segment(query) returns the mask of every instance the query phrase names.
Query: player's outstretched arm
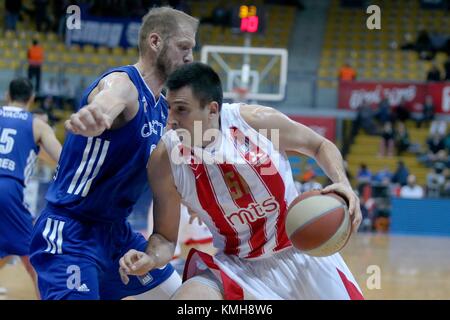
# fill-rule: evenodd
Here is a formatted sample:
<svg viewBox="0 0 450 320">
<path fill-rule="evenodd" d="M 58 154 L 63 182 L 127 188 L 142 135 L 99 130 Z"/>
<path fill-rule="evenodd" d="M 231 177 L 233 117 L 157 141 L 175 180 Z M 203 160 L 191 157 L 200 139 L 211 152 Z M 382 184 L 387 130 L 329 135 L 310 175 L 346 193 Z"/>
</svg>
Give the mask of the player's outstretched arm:
<svg viewBox="0 0 450 320">
<path fill-rule="evenodd" d="M 155 268 L 159 268 L 165 266 L 173 257 L 177 241 L 180 215 L 180 196 L 176 189 L 170 165 L 169 155 L 163 142 L 160 142 L 150 158 L 147 171 L 150 185 L 153 193 L 153 212 L 154 226 L 153 233 L 149 238 L 148 245 L 145 253 L 134 250 L 129 250 L 120 260 L 120 267 L 119 271 L 123 282 L 128 283 L 128 275 L 143 275 Z"/>
<path fill-rule="evenodd" d="M 292 120 L 282 113 L 272 108 L 255 105 L 242 105 L 240 111 L 242 116 L 250 126 L 257 130 L 268 129 L 269 137 L 278 149 L 283 152 L 295 152 L 306 155 L 315 159 L 319 165 L 334 183 L 323 190 L 326 193 L 334 191 L 342 195 L 348 200 L 349 206 L 349 211 L 353 221 L 352 226 L 354 231 L 357 230 L 361 221 L 361 213 L 359 203 L 359 199 L 352 189 L 345 172 L 342 155 L 337 147 L 327 139 L 318 134 L 311 129 L 297 122 Z M 273 130 L 278 130 L 279 141 L 273 141 L 276 136 L 269 133 Z"/>
<path fill-rule="evenodd" d="M 137 112 L 138 104 L 138 94 L 137 90 L 131 81 L 125 73 L 112 73 L 101 80 L 96 88 L 93 90 L 88 99 L 89 104 L 80 109 L 78 112 L 71 115 L 70 119 L 65 122 L 66 129 L 76 134 L 87 136 L 97 136 L 101 134 L 106 130 L 111 129 L 116 118 L 125 111 L 126 108 L 131 108 L 130 113 Z"/>
<path fill-rule="evenodd" d="M 60 143 L 57 139 L 53 130 L 49 125 L 40 119 L 34 117 L 33 122 L 33 134 L 35 138 L 35 142 L 43 148 L 52 159 L 58 163 L 62 148 Z"/>
</svg>

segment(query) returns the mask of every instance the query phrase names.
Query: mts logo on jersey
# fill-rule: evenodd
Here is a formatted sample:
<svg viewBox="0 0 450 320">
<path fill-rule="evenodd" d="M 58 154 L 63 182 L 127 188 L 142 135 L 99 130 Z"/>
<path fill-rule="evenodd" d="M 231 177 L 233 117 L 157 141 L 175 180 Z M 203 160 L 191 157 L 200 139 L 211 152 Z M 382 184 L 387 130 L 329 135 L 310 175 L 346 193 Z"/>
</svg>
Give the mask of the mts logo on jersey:
<svg viewBox="0 0 450 320">
<path fill-rule="evenodd" d="M 226 216 L 228 220 L 232 225 L 241 224 L 249 224 L 254 222 L 259 219 L 263 218 L 270 214 L 278 212 L 280 208 L 279 204 L 274 197 L 270 197 L 261 203 L 250 203 L 247 208 L 242 208 L 236 212 Z"/>
<path fill-rule="evenodd" d="M 160 122 L 157 120 L 152 120 L 152 121 L 145 124 L 143 126 L 141 130 L 141 134 L 143 138 L 146 138 L 154 134 L 161 136 L 163 135 L 164 129 L 164 125 Z"/>
</svg>

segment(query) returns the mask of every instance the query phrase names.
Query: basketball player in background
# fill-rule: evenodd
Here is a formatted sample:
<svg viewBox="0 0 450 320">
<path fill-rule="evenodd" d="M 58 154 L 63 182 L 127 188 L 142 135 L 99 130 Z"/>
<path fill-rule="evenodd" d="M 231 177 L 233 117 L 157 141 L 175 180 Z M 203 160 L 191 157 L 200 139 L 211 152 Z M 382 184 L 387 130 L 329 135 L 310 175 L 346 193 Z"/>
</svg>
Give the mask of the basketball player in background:
<svg viewBox="0 0 450 320">
<path fill-rule="evenodd" d="M 181 279 L 168 262 L 147 274 L 131 278 L 129 287 L 122 284 L 118 270 L 120 257 L 130 249 L 144 251 L 148 242 L 140 233 L 134 232 L 126 219 L 147 184 L 146 168 L 150 155 L 161 138 L 168 117 L 168 105 L 161 91 L 168 74 L 181 65 L 192 62 L 198 20 L 184 13 L 168 7 L 152 8 L 143 19 L 139 34 L 139 59 L 136 64 L 112 69 L 92 83 L 85 92 L 81 101 L 82 108 L 66 122 L 66 127 L 70 132 L 66 138 L 54 180 L 47 194 L 48 203 L 37 222 L 33 234 L 30 259 L 38 274 L 40 291 L 43 299 L 119 299 L 129 296 L 160 299 L 168 298 L 181 285 Z"/>
<path fill-rule="evenodd" d="M 173 129 L 167 132 L 152 155 L 148 169 L 149 179 L 154 197 L 154 229 L 145 252 L 130 250 L 120 261 L 122 279 L 126 284 L 129 275 L 145 274 L 149 270 L 163 266 L 172 257 L 177 238 L 180 201 L 196 212 L 212 232 L 214 244 L 219 251 L 214 257 L 198 251 L 191 251 L 185 266 L 183 286 L 174 294 L 173 299 L 360 299 L 362 295 L 354 278 L 339 254 L 321 258 L 304 255 L 292 246 L 286 234 L 284 227 L 288 206 L 298 194 L 295 188 L 291 169 L 285 152 L 292 151 L 313 157 L 333 182 L 323 192 L 337 192 L 348 200 L 353 231 L 357 230 L 361 220 L 358 198 L 353 191 L 345 174 L 342 157 L 335 145 L 310 129 L 290 119 L 274 109 L 256 105 L 234 104 L 222 104 L 222 88 L 219 77 L 209 66 L 199 63 L 193 63 L 177 70 L 169 76 L 167 83 L 168 92 L 167 97 L 170 107 L 169 122 Z M 259 133 L 262 129 L 279 131 L 279 143 L 274 143 Z M 201 123 L 202 128 L 194 128 L 194 121 Z M 196 130 L 202 133 L 201 138 L 193 136 Z"/>
<path fill-rule="evenodd" d="M 34 100 L 32 84 L 28 79 L 19 78 L 10 82 L 7 94 L 7 105 L 0 108 L 0 268 L 6 264 L 11 255 L 20 256 L 22 262 L 36 285 L 36 275 L 28 259 L 29 249 L 33 225 L 33 218 L 24 202 L 24 189 L 33 171 L 38 153 L 41 146 L 56 163 L 61 153 L 61 145 L 57 139 L 51 127 L 43 121 L 28 111 Z"/>
</svg>

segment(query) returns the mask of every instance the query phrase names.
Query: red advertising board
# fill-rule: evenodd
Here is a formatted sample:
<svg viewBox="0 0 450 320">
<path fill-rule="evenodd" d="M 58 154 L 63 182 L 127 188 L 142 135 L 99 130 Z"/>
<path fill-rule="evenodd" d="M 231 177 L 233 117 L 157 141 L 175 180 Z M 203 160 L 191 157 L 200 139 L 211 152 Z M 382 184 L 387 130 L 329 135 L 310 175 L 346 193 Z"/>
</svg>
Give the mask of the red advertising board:
<svg viewBox="0 0 450 320">
<path fill-rule="evenodd" d="M 336 135 L 336 120 L 333 118 L 311 117 L 304 116 L 290 115 L 289 117 L 294 120 L 304 125 L 309 127 L 321 135 L 334 142 Z"/>
<path fill-rule="evenodd" d="M 450 113 L 450 82 L 432 83 L 428 84 L 383 82 L 340 82 L 339 87 L 338 108 L 345 109 L 355 110 L 364 100 L 374 106 L 378 105 L 383 98 L 387 98 L 393 107 L 398 106 L 403 98 L 406 103 L 411 109 L 415 109 L 415 105 L 419 104 L 423 104 L 427 95 L 431 95 L 436 106 L 436 113 Z"/>
<path fill-rule="evenodd" d="M 428 94 L 430 94 L 433 98 L 434 103 L 437 107 L 437 112 L 440 113 L 445 113 L 450 114 L 450 82 L 447 82 L 443 83 L 437 83 L 429 84 L 428 87 Z"/>
</svg>

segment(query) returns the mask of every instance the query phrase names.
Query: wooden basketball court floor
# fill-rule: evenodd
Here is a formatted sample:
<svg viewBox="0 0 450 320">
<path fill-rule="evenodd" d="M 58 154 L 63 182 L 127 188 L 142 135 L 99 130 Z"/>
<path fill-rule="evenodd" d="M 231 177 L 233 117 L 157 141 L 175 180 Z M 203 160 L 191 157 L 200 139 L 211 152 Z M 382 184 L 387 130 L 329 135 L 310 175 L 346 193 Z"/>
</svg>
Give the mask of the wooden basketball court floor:
<svg viewBox="0 0 450 320">
<path fill-rule="evenodd" d="M 433 237 L 397 236 L 382 234 L 358 234 L 352 238 L 342 252 L 344 258 L 354 275 L 363 292 L 366 299 L 450 299 L 450 237 Z M 13 265 L 6 265 L 0 272 L 0 287 L 6 287 L 8 291 L 7 295 L 0 295 L 0 299 L 35 299 L 33 288 L 26 272 L 19 261 Z"/>
</svg>

